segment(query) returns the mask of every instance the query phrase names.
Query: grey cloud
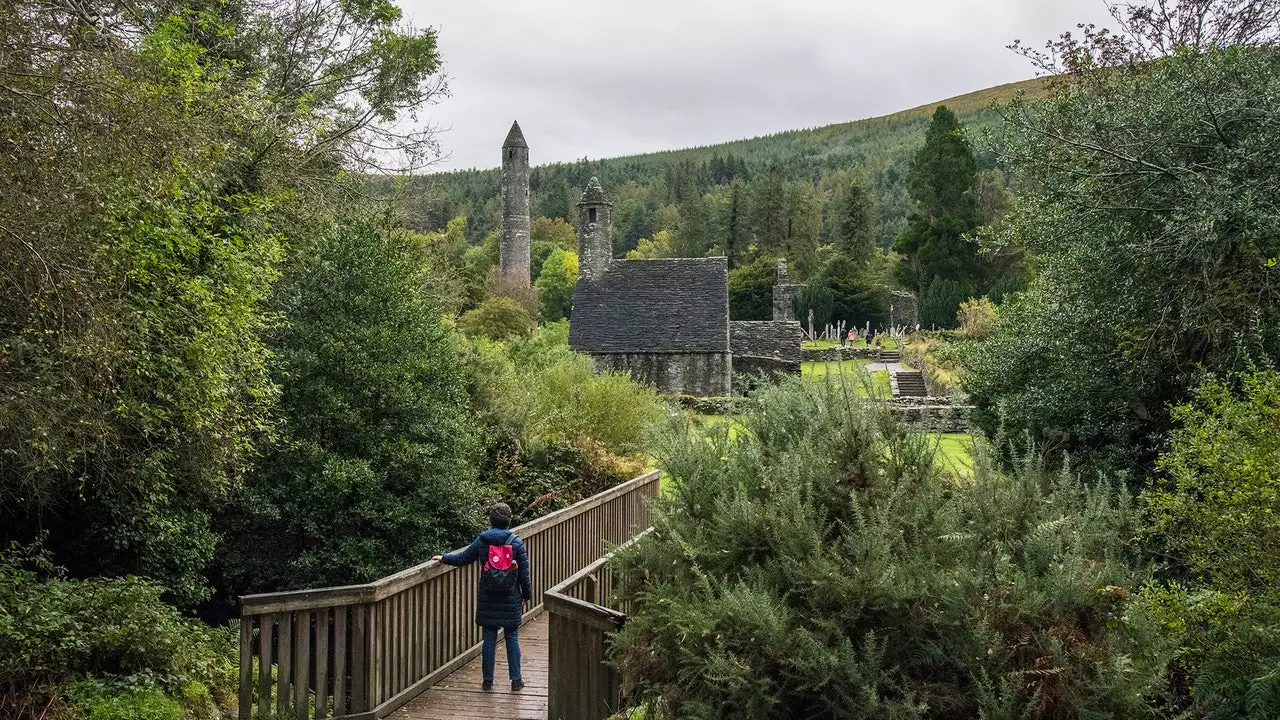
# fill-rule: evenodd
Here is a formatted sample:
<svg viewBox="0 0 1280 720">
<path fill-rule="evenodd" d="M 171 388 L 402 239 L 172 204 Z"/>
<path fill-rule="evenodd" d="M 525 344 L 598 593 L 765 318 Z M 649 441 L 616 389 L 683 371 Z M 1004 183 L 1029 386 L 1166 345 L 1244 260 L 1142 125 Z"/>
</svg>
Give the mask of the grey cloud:
<svg viewBox="0 0 1280 720">
<path fill-rule="evenodd" d="M 453 94 L 428 112 L 431 121 L 447 128 L 440 141 L 448 156 L 438 168 L 495 167 L 500 144 L 513 118 L 525 128 L 534 164 L 664 150 L 871 117 L 1033 75 L 1032 67 L 1004 47 L 1015 38 L 1038 44 L 1084 21 L 1101 22 L 1108 18 L 1102 0 L 936 0 L 862 1 L 810 0 L 595 2 L 548 0 L 532 2 L 401 0 L 414 25 L 438 27 Z"/>
</svg>

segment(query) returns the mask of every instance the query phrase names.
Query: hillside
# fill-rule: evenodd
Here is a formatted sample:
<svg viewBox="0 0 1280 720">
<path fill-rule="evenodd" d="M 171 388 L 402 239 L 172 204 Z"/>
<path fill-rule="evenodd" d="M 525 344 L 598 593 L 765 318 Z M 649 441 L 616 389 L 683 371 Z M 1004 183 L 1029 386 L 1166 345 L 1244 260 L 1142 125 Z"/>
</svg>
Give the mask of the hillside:
<svg viewBox="0 0 1280 720">
<path fill-rule="evenodd" d="M 839 188 L 858 177 L 873 188 L 878 211 L 877 240 L 886 247 L 902 229 L 909 206 L 906 190 L 907 169 L 934 109 L 943 103 L 956 112 L 973 137 L 999 121 L 991 106 L 1011 99 L 1022 91 L 1036 97 L 1046 92 L 1043 78 L 989 88 L 874 118 L 703 146 L 612 158 L 535 166 L 531 179 L 533 215 L 571 219 L 572 205 L 590 176 L 598 176 L 614 202 L 615 249 L 619 254 L 633 249 L 641 238 L 650 238 L 663 229 L 683 234 L 679 255 L 721 250 L 733 220 L 728 215 L 734 185 L 739 182 L 751 231 L 757 238 L 770 226 L 785 225 L 820 244 L 829 236 L 828 207 Z M 468 239 L 475 244 L 498 225 L 498 169 L 447 172 L 414 179 L 406 189 L 416 200 L 406 222 L 418 231 L 442 228 L 455 215 L 468 217 Z M 782 190 L 786 222 L 772 224 L 765 216 L 764 199 Z M 978 156 L 984 169 L 994 165 L 990 156 Z"/>
</svg>

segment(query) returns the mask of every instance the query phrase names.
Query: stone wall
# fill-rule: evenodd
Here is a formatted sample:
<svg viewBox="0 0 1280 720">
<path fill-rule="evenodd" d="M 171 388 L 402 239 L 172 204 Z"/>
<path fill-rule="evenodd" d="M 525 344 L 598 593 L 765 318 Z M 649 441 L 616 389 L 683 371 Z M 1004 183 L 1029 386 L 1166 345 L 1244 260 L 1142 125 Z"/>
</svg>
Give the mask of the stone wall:
<svg viewBox="0 0 1280 720">
<path fill-rule="evenodd" d="M 803 362 L 838 362 L 842 360 L 863 359 L 877 360 L 881 351 L 874 346 L 865 346 L 860 338 L 854 345 L 840 346 L 822 349 L 805 349 L 801 351 L 801 358 Z"/>
<path fill-rule="evenodd" d="M 700 397 L 723 397 L 731 394 L 731 378 L 734 367 L 730 353 L 619 353 L 597 354 L 592 353 L 596 371 L 628 372 L 636 381 L 653 385 L 659 393 L 666 395 L 688 395 Z"/>
<path fill-rule="evenodd" d="M 899 290 L 891 292 L 890 301 L 891 305 L 890 320 L 890 325 L 894 327 L 906 327 L 913 328 L 919 322 L 918 315 L 918 302 L 914 293 Z"/>
<path fill-rule="evenodd" d="M 912 398 L 912 402 L 903 402 L 904 399 L 896 398 L 889 404 L 890 412 L 907 425 L 920 432 L 937 433 L 968 433 L 970 429 L 969 420 L 973 407 L 965 405 L 955 406 L 949 404 L 920 404 L 914 401 L 926 402 L 931 400 L 935 403 L 940 399 L 934 398 Z"/>
<path fill-rule="evenodd" d="M 774 322 L 796 321 L 794 309 L 795 298 L 805 286 L 801 284 L 778 284 L 773 287 L 773 318 Z"/>
</svg>

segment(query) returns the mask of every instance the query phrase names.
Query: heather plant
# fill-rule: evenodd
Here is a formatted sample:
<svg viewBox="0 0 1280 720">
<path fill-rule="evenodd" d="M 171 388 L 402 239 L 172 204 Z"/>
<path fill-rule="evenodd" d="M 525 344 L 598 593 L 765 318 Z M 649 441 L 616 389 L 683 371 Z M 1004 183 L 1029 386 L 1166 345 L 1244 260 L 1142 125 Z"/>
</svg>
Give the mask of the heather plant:
<svg viewBox="0 0 1280 720">
<path fill-rule="evenodd" d="M 1134 502 L 1122 485 L 1105 479 L 1087 482 L 1067 471 L 1049 472 L 1032 455 L 1008 472 L 998 472 L 980 449 L 970 481 L 956 481 L 938 468 L 929 439 L 902 429 L 870 402 L 826 385 L 795 382 L 760 391 L 739 419 L 732 439 L 727 429 L 696 433 L 676 426 L 658 438 L 659 463 L 670 475 L 669 491 L 657 502 L 654 534 L 622 554 L 623 596 L 635 606 L 613 649 L 632 698 L 679 718 L 916 718 L 949 720 L 1148 717 L 1148 699 L 1162 690 L 1163 646 L 1147 616 L 1128 613 L 1128 598 L 1149 576 L 1146 568 L 1133 564 Z"/>
</svg>

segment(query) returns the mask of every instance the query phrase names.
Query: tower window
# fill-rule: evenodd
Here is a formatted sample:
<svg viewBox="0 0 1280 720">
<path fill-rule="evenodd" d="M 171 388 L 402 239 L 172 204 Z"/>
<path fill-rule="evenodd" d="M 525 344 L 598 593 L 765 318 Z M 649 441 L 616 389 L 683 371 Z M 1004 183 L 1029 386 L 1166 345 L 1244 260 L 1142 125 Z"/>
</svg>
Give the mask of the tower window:
<svg viewBox="0 0 1280 720">
<path fill-rule="evenodd" d="M 589 223 L 597 223 L 597 210 L 594 208 L 588 208 L 588 219 Z"/>
<path fill-rule="evenodd" d="M 508 152 L 508 159 L 513 159 L 514 157 L 514 149 L 509 149 Z"/>
</svg>

